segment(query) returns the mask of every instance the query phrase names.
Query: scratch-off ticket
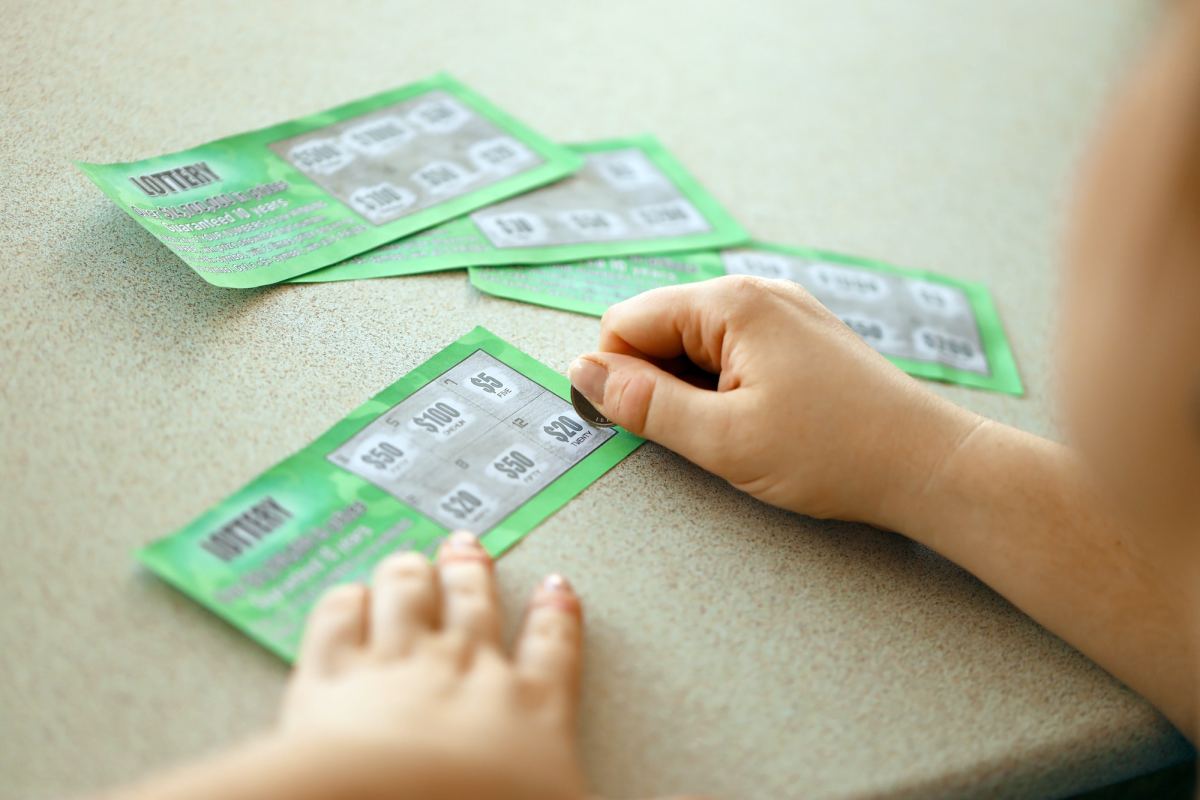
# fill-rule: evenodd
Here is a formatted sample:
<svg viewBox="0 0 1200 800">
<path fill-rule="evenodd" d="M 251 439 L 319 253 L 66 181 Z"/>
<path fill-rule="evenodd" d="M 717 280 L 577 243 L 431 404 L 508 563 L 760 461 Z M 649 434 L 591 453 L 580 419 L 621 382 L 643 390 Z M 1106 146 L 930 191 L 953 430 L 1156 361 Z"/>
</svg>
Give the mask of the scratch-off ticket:
<svg viewBox="0 0 1200 800">
<path fill-rule="evenodd" d="M 365 580 L 376 563 L 390 553 L 413 549 L 430 555 L 451 529 L 472 530 L 492 556 L 501 554 L 641 444 L 641 439 L 621 429 L 591 427 L 568 403 L 568 380 L 480 327 L 476 328 L 364 404 L 304 449 L 271 468 L 181 530 L 142 549 L 137 556 L 150 569 L 288 661 L 294 657 L 305 617 L 315 600 L 332 584 Z"/>
</svg>

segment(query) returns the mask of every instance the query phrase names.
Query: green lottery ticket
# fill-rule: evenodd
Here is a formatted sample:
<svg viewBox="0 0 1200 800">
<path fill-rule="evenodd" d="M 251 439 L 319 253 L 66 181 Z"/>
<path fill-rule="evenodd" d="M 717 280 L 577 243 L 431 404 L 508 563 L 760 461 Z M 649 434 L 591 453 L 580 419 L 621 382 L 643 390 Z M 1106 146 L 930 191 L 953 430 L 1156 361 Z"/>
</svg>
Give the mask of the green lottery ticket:
<svg viewBox="0 0 1200 800">
<path fill-rule="evenodd" d="M 705 280 L 727 274 L 747 274 L 791 280 L 801 284 L 873 347 L 911 375 L 1017 395 L 1024 394 L 1017 367 L 991 296 L 983 285 L 833 252 L 755 242 L 748 247 L 712 252 L 596 260 L 568 264 L 497 268 L 471 267 L 470 282 L 484 293 L 599 317 L 611 305 L 654 287 Z"/>
<path fill-rule="evenodd" d="M 586 161 L 582 169 L 563 181 L 487 207 L 460 218 L 341 263 L 295 278 L 295 282 L 330 281 L 405 275 L 478 265 L 543 264 L 634 254 L 645 254 L 728 247 L 749 241 L 745 231 L 654 137 L 643 136 L 571 146 Z"/>
<path fill-rule="evenodd" d="M 582 165 L 582 157 L 547 140 L 447 75 L 440 76 L 264 129 L 228 137 L 184 151 L 130 163 L 77 165 L 113 200 L 210 283 L 225 287 L 246 288 L 278 282 L 331 264 L 568 175 Z"/>
<path fill-rule="evenodd" d="M 640 445 L 641 439 L 623 430 L 591 427 L 572 410 L 567 379 L 481 328 L 476 328 L 361 406 L 305 448 L 271 468 L 176 533 L 142 548 L 137 557 L 154 572 L 286 660 L 293 660 L 305 618 L 315 600 L 332 584 L 366 580 L 373 566 L 390 552 L 413 549 L 431 555 L 450 529 L 470 529 L 493 556 L 498 556 Z"/>
<path fill-rule="evenodd" d="M 599 259 L 557 265 L 498 267 L 470 267 L 469 274 L 470 283 L 483 292 L 505 298 L 600 317 L 609 306 L 653 288 L 714 278 L 726 274 L 718 255 L 714 253 L 683 254 Z"/>
</svg>

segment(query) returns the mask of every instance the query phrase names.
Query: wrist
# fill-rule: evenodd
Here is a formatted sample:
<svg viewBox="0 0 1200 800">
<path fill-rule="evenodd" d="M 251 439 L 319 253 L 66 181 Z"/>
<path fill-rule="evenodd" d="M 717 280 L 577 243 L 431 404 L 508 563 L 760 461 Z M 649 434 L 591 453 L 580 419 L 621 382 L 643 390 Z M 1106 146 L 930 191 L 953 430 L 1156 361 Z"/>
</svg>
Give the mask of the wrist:
<svg viewBox="0 0 1200 800">
<path fill-rule="evenodd" d="M 352 797 L 365 799 L 431 796 L 427 771 L 421 763 L 410 763 L 403 748 L 386 746 L 371 740 L 358 740 L 351 736 L 309 736 L 277 731 L 251 745 L 251 751 L 268 783 L 283 797 L 305 800 L 319 800 Z"/>
<path fill-rule="evenodd" d="M 341 800 L 350 796 L 359 800 L 455 800 L 466 797 L 494 800 L 526 800 L 530 798 L 575 798 L 578 793 L 564 784 L 559 786 L 555 776 L 547 782 L 542 774 L 521 772 L 503 758 L 499 750 L 460 751 L 462 747 L 444 740 L 397 737 L 385 741 L 372 737 L 357 737 L 348 733 L 312 736 L 282 732 L 271 735 L 258 746 L 269 773 L 279 780 L 270 784 L 276 796 L 297 800 Z"/>
<path fill-rule="evenodd" d="M 959 470 L 970 469 L 970 454 L 977 439 L 986 437 L 997 424 L 975 413 L 954 405 L 931 393 L 922 393 L 919 404 L 911 413 L 911 424 L 897 425 L 890 435 L 892 458 L 886 461 L 873 517 L 867 521 L 879 527 L 901 533 L 924 544 L 936 518 L 945 511 L 945 504 L 951 500 L 944 491 L 947 476 Z"/>
</svg>

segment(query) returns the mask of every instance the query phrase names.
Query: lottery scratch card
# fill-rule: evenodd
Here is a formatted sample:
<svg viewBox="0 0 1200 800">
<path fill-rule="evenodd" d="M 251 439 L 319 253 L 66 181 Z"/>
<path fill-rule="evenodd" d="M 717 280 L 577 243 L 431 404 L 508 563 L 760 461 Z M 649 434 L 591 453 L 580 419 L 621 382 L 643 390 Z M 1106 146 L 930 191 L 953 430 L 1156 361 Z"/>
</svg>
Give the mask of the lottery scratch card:
<svg viewBox="0 0 1200 800">
<path fill-rule="evenodd" d="M 271 127 L 214 141 L 185 151 L 130 163 L 78 165 L 106 194 L 211 284 L 243 288 L 275 283 L 336 262 L 560 178 L 581 167 L 582 157 L 545 139 L 449 76 L 440 76 Z"/>
<path fill-rule="evenodd" d="M 700 281 L 726 274 L 716 253 L 696 253 L 655 256 L 631 256 L 542 266 L 472 267 L 469 271 L 469 282 L 479 290 L 495 296 L 600 317 L 608 307 L 645 291 L 663 286 Z"/>
<path fill-rule="evenodd" d="M 406 275 L 468 266 L 554 263 L 631 254 L 647 254 L 728 247 L 748 241 L 746 232 L 655 138 L 645 136 L 570 146 L 585 162 L 583 167 L 567 179 L 481 209 L 468 215 L 330 267 L 295 278 L 297 283 Z"/>
<path fill-rule="evenodd" d="M 1017 395 L 1024 391 L 1007 338 L 988 290 L 983 285 L 837 253 L 756 242 L 748 247 L 715 252 L 599 260 L 562 265 L 469 269 L 470 282 L 479 290 L 498 296 L 599 317 L 612 304 L 655 287 L 703 280 L 727 274 L 747 274 L 797 281 L 877 350 L 911 375 Z"/>
<path fill-rule="evenodd" d="M 305 617 L 315 600 L 332 584 L 366 580 L 375 564 L 391 552 L 413 549 L 431 556 L 450 529 L 471 529 L 493 556 L 498 556 L 640 445 L 642 440 L 623 430 L 592 428 L 572 410 L 567 379 L 481 328 L 476 328 L 361 406 L 304 449 L 272 467 L 176 533 L 142 548 L 137 557 L 151 570 L 288 661 L 293 660 Z"/>
</svg>

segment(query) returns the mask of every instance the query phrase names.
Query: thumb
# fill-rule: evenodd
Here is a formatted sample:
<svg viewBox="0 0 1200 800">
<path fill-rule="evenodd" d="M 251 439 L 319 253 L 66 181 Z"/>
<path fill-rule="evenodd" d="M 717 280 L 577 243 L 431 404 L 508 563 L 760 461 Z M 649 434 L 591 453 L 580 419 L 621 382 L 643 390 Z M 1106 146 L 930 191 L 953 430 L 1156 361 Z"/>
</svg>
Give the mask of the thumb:
<svg viewBox="0 0 1200 800">
<path fill-rule="evenodd" d="M 720 462 L 725 438 L 730 426 L 729 396 L 712 390 L 698 388 L 638 357 L 610 352 L 599 352 L 578 357 L 569 367 L 568 376 L 572 384 L 610 420 L 632 432 L 663 445 L 706 469 L 714 471 Z"/>
</svg>

